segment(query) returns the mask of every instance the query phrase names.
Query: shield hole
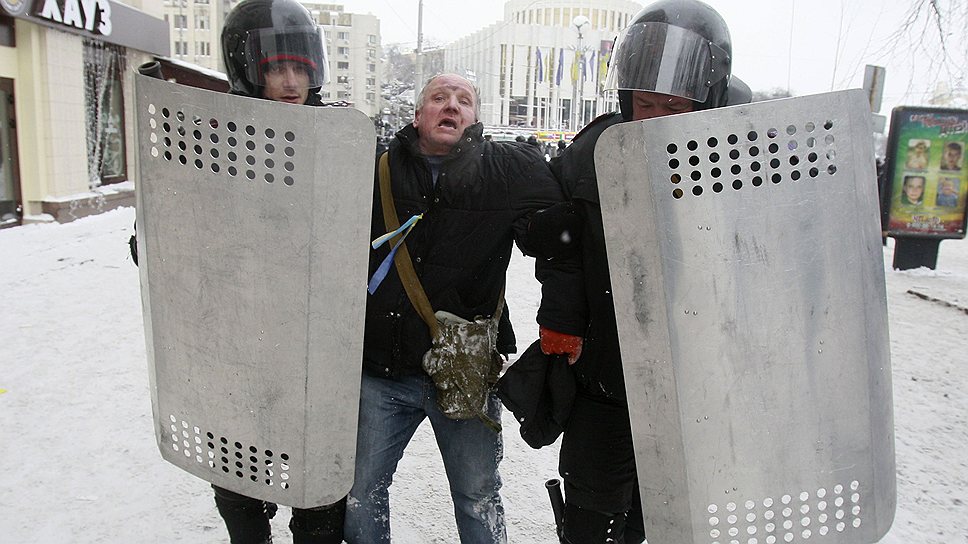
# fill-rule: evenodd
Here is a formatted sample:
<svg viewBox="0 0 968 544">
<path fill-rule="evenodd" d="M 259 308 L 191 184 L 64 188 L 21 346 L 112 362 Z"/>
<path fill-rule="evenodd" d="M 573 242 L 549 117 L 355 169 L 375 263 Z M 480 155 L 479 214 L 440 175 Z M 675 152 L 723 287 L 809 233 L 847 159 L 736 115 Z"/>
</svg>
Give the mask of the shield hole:
<svg viewBox="0 0 968 544">
<path fill-rule="evenodd" d="M 237 159 L 237 155 L 235 152 L 231 151 L 227 154 L 227 158 L 231 161 L 236 161 Z"/>
<path fill-rule="evenodd" d="M 782 180 L 782 175 L 778 173 L 774 173 L 771 178 L 772 182 L 775 184 L 779 184 Z"/>
<path fill-rule="evenodd" d="M 245 161 L 245 162 L 251 166 L 254 166 L 256 161 L 255 157 L 251 155 L 247 155 Z"/>
<path fill-rule="evenodd" d="M 678 174 L 672 174 L 670 181 L 674 184 L 679 184 L 681 180 L 681 176 Z"/>
<path fill-rule="evenodd" d="M 185 115 L 182 111 L 178 111 L 176 114 L 176 119 L 181 122 L 184 122 L 185 118 Z"/>
<path fill-rule="evenodd" d="M 740 153 L 738 150 L 734 149 L 729 152 L 729 157 L 734 160 L 736 160 L 740 157 Z"/>
<path fill-rule="evenodd" d="M 219 142 L 219 138 L 218 134 L 214 133 L 213 132 L 210 136 L 210 139 L 213 144 L 217 144 Z"/>
<path fill-rule="evenodd" d="M 295 152 L 293 148 L 291 147 L 286 147 L 284 151 L 285 155 L 289 157 L 293 157 Z"/>
<path fill-rule="evenodd" d="M 718 193 L 722 192 L 723 188 L 724 188 L 722 183 L 718 182 L 717 182 L 713 184 L 712 188 L 714 192 L 714 193 Z"/>
<path fill-rule="evenodd" d="M 182 165 L 186 165 L 187 163 L 187 159 L 184 155 L 180 155 L 179 157 L 179 161 Z"/>
<path fill-rule="evenodd" d="M 816 162 L 818 158 L 818 155 L 814 152 L 812 152 L 808 154 L 808 158 L 809 162 Z"/>
<path fill-rule="evenodd" d="M 214 158 L 218 158 L 220 153 L 219 152 L 217 148 L 212 148 L 210 152 L 211 156 Z"/>
<path fill-rule="evenodd" d="M 832 164 L 828 166 L 827 170 L 828 174 L 832 175 L 836 174 L 838 168 L 834 165 Z"/>
<path fill-rule="evenodd" d="M 265 148 L 266 152 L 270 154 L 274 153 L 275 149 L 274 145 L 270 144 L 266 144 Z"/>
<path fill-rule="evenodd" d="M 677 152 L 678 150 L 677 146 L 673 143 L 669 143 L 667 147 L 667 151 L 669 154 L 673 154 Z"/>
<path fill-rule="evenodd" d="M 729 134 L 727 138 L 727 142 L 730 144 L 736 144 L 738 141 L 738 137 L 734 134 Z"/>
<path fill-rule="evenodd" d="M 824 140 L 827 145 L 831 145 L 834 143 L 835 139 L 833 135 L 829 134 L 825 136 Z"/>
<path fill-rule="evenodd" d="M 285 176 L 284 181 L 284 183 L 288 186 L 292 186 L 294 183 L 294 179 L 290 176 Z"/>
<path fill-rule="evenodd" d="M 713 178 L 718 178 L 720 177 L 722 173 L 720 169 L 718 168 L 714 168 L 712 169 L 711 169 L 710 173 Z"/>
<path fill-rule="evenodd" d="M 754 176 L 752 179 L 752 183 L 754 187 L 758 187 L 762 185 L 763 181 L 762 177 L 760 176 Z"/>
<path fill-rule="evenodd" d="M 720 160 L 720 156 L 719 154 L 714 152 L 709 155 L 709 159 L 711 163 L 716 163 Z"/>
<path fill-rule="evenodd" d="M 164 154 L 165 159 L 169 161 L 172 159 L 172 155 L 169 151 L 165 151 Z"/>
<path fill-rule="evenodd" d="M 231 132 L 235 132 L 237 129 L 237 125 L 233 122 L 229 121 L 227 125 L 227 129 Z"/>
<path fill-rule="evenodd" d="M 680 165 L 678 159 L 672 158 L 674 159 L 670 159 L 669 164 L 670 169 L 678 169 Z M 286 163 L 287 165 L 292 163 Z"/>
<path fill-rule="evenodd" d="M 808 174 L 809 172 L 810 177 L 815 178 L 819 175 L 819 170 L 814 167 L 809 169 Z"/>
<path fill-rule="evenodd" d="M 246 141 L 246 142 L 245 146 L 248 150 L 253 151 L 255 150 L 256 146 L 255 142 L 251 140 Z"/>
<path fill-rule="evenodd" d="M 246 134 L 250 136 L 254 136 L 256 131 L 255 132 L 255 127 L 251 125 L 247 125 L 245 129 Z"/>
<path fill-rule="evenodd" d="M 788 142 L 787 146 L 788 150 L 793 151 L 797 149 L 798 147 L 798 143 L 796 140 L 792 140 Z"/>
<path fill-rule="evenodd" d="M 799 163 L 799 159 L 796 155 L 789 157 L 789 162 L 791 166 L 797 166 Z"/>
<path fill-rule="evenodd" d="M 731 173 L 734 175 L 739 175 L 742 170 L 741 166 L 738 164 L 733 164 L 731 168 Z"/>
<path fill-rule="evenodd" d="M 218 173 L 220 170 L 218 163 L 212 163 L 211 166 L 213 173 Z"/>
<path fill-rule="evenodd" d="M 790 175 L 792 180 L 794 181 L 798 181 L 801 177 L 801 173 L 799 171 L 795 170 L 793 171 L 792 171 Z"/>
<path fill-rule="evenodd" d="M 255 178 L 255 172 L 252 170 L 247 170 L 246 173 L 246 177 L 250 180 L 254 180 Z"/>
<path fill-rule="evenodd" d="M 698 148 L 698 144 L 696 141 L 692 140 L 687 143 L 687 149 L 690 151 L 694 151 Z"/>
<path fill-rule="evenodd" d="M 795 126 L 793 125 L 789 125 L 786 130 L 787 134 L 792 136 L 792 135 L 796 134 L 797 130 Z"/>
<path fill-rule="evenodd" d="M 235 166 L 229 166 L 228 169 L 229 174 L 232 176 L 236 176 L 237 174 L 237 170 Z"/>
<path fill-rule="evenodd" d="M 829 130 L 834 126 L 834 124 L 831 120 L 827 120 L 824 124 L 824 129 Z"/>
<path fill-rule="evenodd" d="M 770 162 L 770 167 L 775 169 L 779 167 L 780 165 L 780 160 L 776 158 L 772 158 Z"/>
<path fill-rule="evenodd" d="M 168 118 L 170 117 L 170 112 L 168 108 L 164 108 L 163 107 L 162 112 L 163 117 Z"/>
<path fill-rule="evenodd" d="M 200 131 L 196 129 L 192 133 L 195 140 L 199 141 L 202 139 L 202 135 Z"/>
<path fill-rule="evenodd" d="M 692 155 L 694 156 L 690 156 L 689 160 L 689 164 L 692 166 L 698 166 L 700 160 L 698 156 Z"/>
<path fill-rule="evenodd" d="M 691 173 L 690 176 L 693 181 L 698 181 L 700 180 L 702 176 L 700 171 L 696 170 Z"/>
<path fill-rule="evenodd" d="M 767 135 L 770 139 L 775 138 L 778 134 L 778 132 L 776 128 L 771 128 L 767 130 Z"/>
<path fill-rule="evenodd" d="M 806 123 L 805 128 L 807 132 L 813 132 L 815 129 L 815 124 L 811 122 L 807 122 L 809 123 Z"/>
<path fill-rule="evenodd" d="M 289 142 L 294 142 L 295 138 L 295 134 L 291 131 L 287 131 L 285 134 L 285 140 Z"/>
<path fill-rule="evenodd" d="M 274 161 L 271 159 L 266 159 L 264 162 L 265 166 L 270 169 L 274 167 Z"/>
<path fill-rule="evenodd" d="M 265 136 L 270 139 L 274 138 L 275 134 L 274 130 L 268 127 L 265 131 Z"/>
<path fill-rule="evenodd" d="M 228 145 L 234 148 L 237 144 L 237 139 L 234 137 L 230 136 L 227 140 Z"/>
<path fill-rule="evenodd" d="M 201 155 L 203 154 L 203 150 L 201 146 L 200 145 L 196 145 L 193 147 L 193 151 L 194 151 L 196 155 Z"/>
<path fill-rule="evenodd" d="M 757 140 L 758 136 L 757 132 L 753 131 L 750 131 L 747 136 L 748 140 L 752 142 L 753 141 Z"/>
<path fill-rule="evenodd" d="M 751 163 L 750 168 L 753 172 L 758 172 L 761 168 L 761 163 L 757 161 L 755 161 Z"/>
<path fill-rule="evenodd" d="M 171 147 L 171 140 L 170 138 L 166 136 L 164 139 L 164 143 L 166 147 Z"/>
<path fill-rule="evenodd" d="M 151 154 L 153 157 L 157 157 L 159 153 L 157 148 L 156 147 L 152 147 L 151 150 Z"/>
<path fill-rule="evenodd" d="M 772 153 L 777 153 L 779 148 L 777 144 L 775 143 L 771 143 L 768 147 L 769 152 Z"/>
<path fill-rule="evenodd" d="M 209 122 L 209 126 L 213 129 L 217 129 L 219 125 L 219 124 L 218 120 L 214 118 L 210 118 Z"/>
<path fill-rule="evenodd" d="M 200 170 L 202 169 L 204 165 L 202 161 L 200 159 L 196 159 L 194 162 L 196 168 Z"/>
<path fill-rule="evenodd" d="M 828 160 L 834 160 L 836 157 L 836 151 L 832 149 L 827 151 L 826 156 Z"/>
<path fill-rule="evenodd" d="M 708 147 L 712 148 L 717 146 L 718 144 L 718 140 L 714 137 L 710 137 L 707 141 L 707 143 Z"/>
<path fill-rule="evenodd" d="M 203 122 L 202 118 L 197 115 L 193 115 L 192 121 L 195 126 L 200 126 Z"/>
<path fill-rule="evenodd" d="M 273 174 L 269 173 L 266 173 L 264 177 L 266 182 L 268 183 L 272 183 L 274 182 L 274 178 Z"/>
<path fill-rule="evenodd" d="M 757 156 L 759 153 L 759 149 L 757 146 L 754 146 L 750 147 L 749 152 L 750 156 Z"/>
<path fill-rule="evenodd" d="M 677 188 L 672 192 L 672 194 L 675 199 L 681 199 L 683 195 L 683 191 L 681 189 Z"/>
<path fill-rule="evenodd" d="M 291 172 L 294 170 L 294 164 L 291 162 L 286 162 L 284 165 L 285 170 Z"/>
<path fill-rule="evenodd" d="M 738 190 L 742 189 L 743 185 L 742 181 L 739 179 L 737 179 L 733 181 L 732 186 L 734 190 Z"/>
<path fill-rule="evenodd" d="M 692 191 L 695 196 L 701 196 L 703 192 L 703 187 L 698 185 L 693 187 Z"/>
</svg>

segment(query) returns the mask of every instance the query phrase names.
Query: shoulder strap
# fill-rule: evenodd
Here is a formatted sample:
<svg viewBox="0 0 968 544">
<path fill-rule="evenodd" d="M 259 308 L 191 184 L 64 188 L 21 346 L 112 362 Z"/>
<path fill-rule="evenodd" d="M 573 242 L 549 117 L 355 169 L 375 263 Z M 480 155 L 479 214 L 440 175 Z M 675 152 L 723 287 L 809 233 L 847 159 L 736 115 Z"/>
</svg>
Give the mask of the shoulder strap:
<svg viewBox="0 0 968 544">
<path fill-rule="evenodd" d="M 432 338 L 438 338 L 438 325 L 431 305 L 417 276 L 405 242 L 400 246 L 394 259 L 394 263 L 399 277 L 412 304 L 420 316 L 428 325 Z M 391 231 L 396 230 L 400 226 L 393 199 L 390 180 L 390 171 L 387 151 L 380 156 L 379 169 L 379 180 L 383 213 L 386 230 Z M 397 242 L 395 237 L 393 243 Z"/>
</svg>

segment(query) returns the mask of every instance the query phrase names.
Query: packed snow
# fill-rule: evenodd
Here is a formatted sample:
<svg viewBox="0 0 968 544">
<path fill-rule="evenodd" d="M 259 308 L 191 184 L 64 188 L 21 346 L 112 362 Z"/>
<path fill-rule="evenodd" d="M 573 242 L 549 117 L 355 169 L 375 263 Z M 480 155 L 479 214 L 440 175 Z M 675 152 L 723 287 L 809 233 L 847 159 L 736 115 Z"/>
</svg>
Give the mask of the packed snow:
<svg viewBox="0 0 968 544">
<path fill-rule="evenodd" d="M 207 483 L 162 460 L 154 439 L 138 273 L 126 250 L 135 212 L 128 207 L 66 224 L 32 225 L 0 231 L 0 288 L 6 309 L 0 313 L 0 486 L 0 543 L 222 543 L 229 542 Z M 942 241 L 936 270 L 892 271 L 893 243 L 884 248 L 891 333 L 896 436 L 898 504 L 894 525 L 882 543 L 968 543 L 968 264 L 968 240 Z M 423 424 L 410 444 L 390 490 L 394 541 L 405 544 L 458 542 L 446 477 L 429 426 Z M 505 458 L 501 466 L 510 543 L 555 544 L 554 525 L 543 481 L 557 476 L 557 445 L 534 451 L 519 438 L 516 421 L 505 411 Z M 529 259 L 517 255 L 511 263 L 507 296 L 521 351 L 538 334 L 534 320 L 539 294 Z M 277 542 L 288 542 L 289 508 L 281 508 L 272 525 Z"/>
</svg>

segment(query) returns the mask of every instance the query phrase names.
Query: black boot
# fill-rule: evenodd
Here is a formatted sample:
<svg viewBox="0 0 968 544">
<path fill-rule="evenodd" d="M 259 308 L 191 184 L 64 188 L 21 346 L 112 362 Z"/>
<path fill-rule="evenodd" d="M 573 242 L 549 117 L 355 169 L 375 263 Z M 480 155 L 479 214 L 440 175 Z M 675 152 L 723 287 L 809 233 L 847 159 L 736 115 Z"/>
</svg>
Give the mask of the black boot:
<svg viewBox="0 0 968 544">
<path fill-rule="evenodd" d="M 626 527 L 627 513 L 610 514 L 584 509 L 571 504 L 566 504 L 563 522 L 563 533 L 561 539 L 562 544 L 630 544 L 641 542 L 641 540 L 626 540 Z"/>
<path fill-rule="evenodd" d="M 230 538 L 231 544 L 271 544 L 272 540 L 269 520 L 275 512 L 277 508 L 275 504 L 244 496 L 213 485 L 215 492 L 215 502 L 219 513 L 225 522 Z"/>
<path fill-rule="evenodd" d="M 291 521 L 289 526 L 293 536 L 293 544 L 341 544 L 343 540 L 343 524 L 346 507 L 346 499 L 344 498 L 333 504 L 310 509 L 300 509 L 294 508 Z"/>
</svg>

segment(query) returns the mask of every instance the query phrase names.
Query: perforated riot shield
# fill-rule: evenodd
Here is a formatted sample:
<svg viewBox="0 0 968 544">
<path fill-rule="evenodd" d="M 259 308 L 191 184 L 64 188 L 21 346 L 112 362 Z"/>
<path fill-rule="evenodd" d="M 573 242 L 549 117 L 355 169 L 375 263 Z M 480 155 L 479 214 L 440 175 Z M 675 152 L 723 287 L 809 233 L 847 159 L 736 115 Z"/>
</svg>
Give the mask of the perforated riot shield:
<svg viewBox="0 0 968 544">
<path fill-rule="evenodd" d="M 206 91 L 136 75 L 136 110 L 140 177 L 137 183 L 137 224 L 142 296 L 156 437 L 164 459 L 199 477 L 242 494 L 300 508 L 332 503 L 344 496 L 352 485 L 355 454 L 375 140 L 371 121 L 356 109 L 297 106 Z"/>
<path fill-rule="evenodd" d="M 869 108 L 861 90 L 740 106 L 617 125 L 602 134 L 595 156 L 641 493 L 650 543 L 765 544 L 797 542 L 871 543 L 885 534 L 893 519 L 896 501 L 891 378 L 885 288 Z"/>
</svg>

